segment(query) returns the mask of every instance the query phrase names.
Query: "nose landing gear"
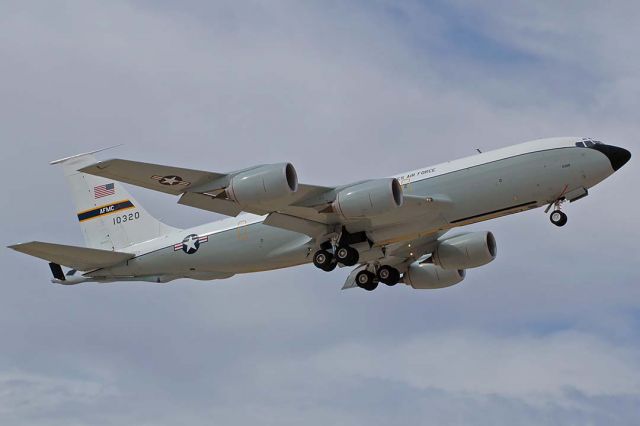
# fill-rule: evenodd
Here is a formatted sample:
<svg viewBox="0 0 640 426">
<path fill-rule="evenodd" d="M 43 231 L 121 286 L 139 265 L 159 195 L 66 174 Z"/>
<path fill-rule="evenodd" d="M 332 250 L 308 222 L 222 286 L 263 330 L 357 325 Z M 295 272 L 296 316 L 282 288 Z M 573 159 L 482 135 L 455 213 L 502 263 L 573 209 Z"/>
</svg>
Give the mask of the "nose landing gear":
<svg viewBox="0 0 640 426">
<path fill-rule="evenodd" d="M 565 197 L 562 197 L 557 200 L 549 204 L 544 212 L 546 213 L 553 207 L 555 208 L 550 215 L 550 221 L 555 225 L 559 227 L 563 226 L 567 223 L 568 219 L 567 215 L 561 211 L 561 207 L 562 203 L 566 201 Z"/>
<path fill-rule="evenodd" d="M 555 225 L 559 227 L 563 226 L 567 223 L 568 219 L 567 215 L 558 209 L 553 211 L 550 216 L 550 221 Z"/>
</svg>

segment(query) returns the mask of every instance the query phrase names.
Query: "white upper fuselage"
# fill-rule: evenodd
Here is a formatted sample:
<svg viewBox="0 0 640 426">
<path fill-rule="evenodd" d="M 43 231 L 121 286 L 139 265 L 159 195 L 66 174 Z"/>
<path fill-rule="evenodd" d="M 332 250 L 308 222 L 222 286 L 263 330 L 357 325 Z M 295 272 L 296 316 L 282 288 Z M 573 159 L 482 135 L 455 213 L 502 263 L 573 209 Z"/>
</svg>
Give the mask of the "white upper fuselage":
<svg viewBox="0 0 640 426">
<path fill-rule="evenodd" d="M 405 194 L 423 197 L 433 197 L 436 203 L 412 207 L 406 203 L 398 212 L 370 220 L 367 235 L 376 245 L 359 248 L 363 258 L 381 256 L 379 247 L 404 241 L 411 241 L 456 227 L 545 205 L 573 191 L 590 188 L 614 172 L 610 161 L 602 152 L 575 145 L 584 138 L 564 137 L 537 140 L 415 170 L 395 176 L 403 186 Z M 155 239 L 132 246 L 126 250 L 138 256 L 126 264 L 99 271 L 100 276 L 125 277 L 156 277 L 161 281 L 183 276 L 202 279 L 223 278 L 234 274 L 293 266 L 311 261 L 310 255 L 320 243 L 305 235 L 263 224 L 264 216 L 244 214 L 237 217 L 218 221 L 185 230 L 176 231 Z M 184 238 L 193 233 L 201 239 L 197 252 L 189 254 L 178 248 Z"/>
</svg>

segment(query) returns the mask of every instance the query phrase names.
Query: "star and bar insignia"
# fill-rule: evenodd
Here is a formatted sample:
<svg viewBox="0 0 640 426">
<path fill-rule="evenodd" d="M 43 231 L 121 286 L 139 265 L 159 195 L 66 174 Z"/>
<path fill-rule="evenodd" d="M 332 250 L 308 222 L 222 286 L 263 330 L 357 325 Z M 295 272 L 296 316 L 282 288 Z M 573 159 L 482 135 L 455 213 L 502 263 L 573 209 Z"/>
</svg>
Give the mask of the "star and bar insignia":
<svg viewBox="0 0 640 426">
<path fill-rule="evenodd" d="M 196 234 L 190 234 L 184 238 L 182 242 L 174 244 L 174 251 L 178 251 L 181 250 L 188 254 L 196 253 L 200 245 L 200 244 L 208 242 L 208 236 L 199 236 Z"/>
<path fill-rule="evenodd" d="M 180 176 L 174 175 L 170 175 L 164 176 L 152 175 L 151 179 L 157 180 L 160 184 L 170 186 L 179 185 L 186 186 L 190 185 L 190 182 L 184 181 Z"/>
</svg>

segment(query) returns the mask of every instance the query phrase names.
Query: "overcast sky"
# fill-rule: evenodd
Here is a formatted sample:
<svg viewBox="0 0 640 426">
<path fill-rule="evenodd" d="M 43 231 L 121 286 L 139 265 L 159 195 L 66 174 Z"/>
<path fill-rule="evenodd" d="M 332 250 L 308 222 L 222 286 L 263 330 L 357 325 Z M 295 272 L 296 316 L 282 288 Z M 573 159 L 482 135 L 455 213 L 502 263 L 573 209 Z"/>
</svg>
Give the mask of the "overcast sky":
<svg viewBox="0 0 640 426">
<path fill-rule="evenodd" d="M 640 264 L 638 213 L 640 106 L 640 3 L 632 1 L 322 1 L 31 1 L 0 1 L 0 135 L 5 199 L 0 217 L 3 244 L 35 240 L 83 245 L 74 210 L 60 170 L 48 165 L 49 160 L 123 142 L 124 146 L 103 155 L 225 172 L 261 163 L 291 161 L 303 182 L 329 185 L 388 175 L 540 137 L 568 135 L 589 136 L 630 149 L 636 158 L 568 209 L 569 225 L 556 229 L 541 209 L 472 226 L 495 232 L 500 252 L 495 262 L 469 273 L 462 284 L 439 291 L 414 291 L 404 285 L 372 291 L 339 291 L 348 271 L 323 272 L 310 265 L 210 282 L 176 281 L 167 285 L 131 283 L 63 287 L 51 284 L 47 263 L 6 249 L 1 251 L 0 344 L 0 424 L 5 425 L 230 425 L 383 425 L 398 424 L 637 425 L 640 421 Z M 131 188 L 149 211 L 172 225 L 185 227 L 216 219 L 216 215 L 178 205 L 172 196 Z"/>
</svg>

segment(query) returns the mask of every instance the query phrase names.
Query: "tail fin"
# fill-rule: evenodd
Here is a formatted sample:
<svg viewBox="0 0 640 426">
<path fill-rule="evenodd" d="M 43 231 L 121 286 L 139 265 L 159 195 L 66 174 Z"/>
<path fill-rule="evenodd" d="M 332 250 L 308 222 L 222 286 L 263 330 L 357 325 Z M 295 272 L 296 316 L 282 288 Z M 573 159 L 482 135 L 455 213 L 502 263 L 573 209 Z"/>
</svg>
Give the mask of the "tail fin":
<svg viewBox="0 0 640 426">
<path fill-rule="evenodd" d="M 96 163 L 96 159 L 92 154 L 96 152 L 82 154 L 50 162 L 62 166 L 65 177 L 70 186 L 77 210 L 77 215 L 87 247 L 105 250 L 118 250 L 141 242 L 151 240 L 177 229 L 164 224 L 150 215 L 128 192 L 119 182 L 79 172 L 78 169 Z"/>
</svg>

